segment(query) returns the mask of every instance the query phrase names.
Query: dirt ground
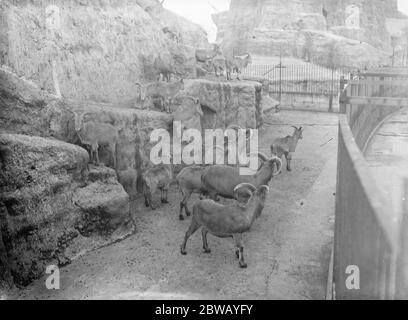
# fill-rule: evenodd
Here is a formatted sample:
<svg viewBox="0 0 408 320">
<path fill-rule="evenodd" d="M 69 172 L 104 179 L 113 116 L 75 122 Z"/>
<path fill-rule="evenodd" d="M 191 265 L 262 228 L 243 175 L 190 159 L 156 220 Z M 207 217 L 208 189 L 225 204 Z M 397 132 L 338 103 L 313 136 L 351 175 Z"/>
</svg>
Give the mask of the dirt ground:
<svg viewBox="0 0 408 320">
<path fill-rule="evenodd" d="M 176 185 L 172 186 L 169 196 L 170 204 L 162 205 L 155 211 L 146 210 L 141 200 L 133 205 L 133 216 L 137 229 L 136 233 L 123 241 L 90 253 L 61 269 L 61 289 L 50 291 L 45 288 L 45 279 L 40 279 L 25 289 L 14 294 L 9 298 L 31 299 L 225 299 L 324 299 L 333 235 L 337 141 L 337 114 L 283 111 L 278 114 L 272 114 L 267 117 L 265 126 L 260 132 L 261 150 L 269 154 L 269 146 L 273 138 L 291 133 L 291 125 L 305 126 L 304 139 L 300 141 L 293 160 L 293 170 L 273 178 L 270 184 L 271 190 L 261 217 L 255 222 L 251 231 L 244 235 L 244 253 L 249 268 L 241 270 L 235 257 L 232 239 L 221 239 L 208 235 L 208 241 L 213 253 L 205 254 L 202 249 L 201 232 L 196 232 L 187 243 L 187 256 L 181 256 L 179 248 L 190 222 L 190 218 L 179 222 L 178 215 L 179 196 Z"/>
</svg>

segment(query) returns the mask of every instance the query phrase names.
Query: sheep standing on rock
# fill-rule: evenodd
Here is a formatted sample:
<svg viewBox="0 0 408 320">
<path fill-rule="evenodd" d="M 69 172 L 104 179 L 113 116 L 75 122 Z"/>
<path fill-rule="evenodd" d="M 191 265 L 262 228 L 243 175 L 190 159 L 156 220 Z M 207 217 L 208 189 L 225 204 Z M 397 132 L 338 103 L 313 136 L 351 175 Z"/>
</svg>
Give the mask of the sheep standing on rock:
<svg viewBox="0 0 408 320">
<path fill-rule="evenodd" d="M 159 81 L 150 83 L 143 87 L 141 91 L 141 99 L 143 106 L 148 108 L 152 105 L 160 109 L 160 111 L 171 113 L 170 106 L 172 100 L 180 91 L 184 89 L 184 80 L 183 79 L 173 82 L 163 82 Z"/>
<path fill-rule="evenodd" d="M 108 146 L 113 159 L 113 166 L 116 170 L 116 148 L 118 140 L 118 131 L 113 125 L 106 123 L 99 123 L 92 121 L 84 122 L 85 113 L 75 113 L 75 130 L 82 144 L 90 146 L 90 158 L 94 163 L 95 165 L 99 165 L 99 157 L 98 150 L 100 145 L 106 145 Z"/>
<path fill-rule="evenodd" d="M 224 74 L 224 72 L 226 69 L 226 58 L 222 55 L 216 55 L 211 61 L 212 64 L 214 68 L 214 70 L 216 77 L 218 77 Z"/>
<path fill-rule="evenodd" d="M 157 74 L 157 79 L 159 82 L 162 78 L 168 82 L 170 82 L 172 73 L 173 74 L 180 74 L 172 62 L 171 59 L 163 59 L 159 54 L 159 56 L 155 58 L 153 65 L 154 68 Z"/>
<path fill-rule="evenodd" d="M 251 184 L 245 183 L 237 185 L 236 189 L 241 187 L 250 188 L 252 195 L 247 204 L 243 205 L 236 202 L 229 205 L 223 205 L 209 199 L 200 200 L 193 205 L 193 215 L 190 226 L 185 235 L 184 240 L 181 246 L 181 254 L 186 255 L 186 244 L 190 236 L 202 226 L 202 236 L 203 248 L 205 253 L 211 253 L 207 240 L 207 236 L 208 232 L 218 237 L 224 238 L 229 237 L 233 237 L 236 248 L 236 255 L 239 260 L 239 265 L 242 269 L 247 267 L 243 253 L 242 234 L 249 231 L 254 223 L 255 219 L 259 217 L 264 207 L 266 195 L 269 191 L 269 187 L 263 184 L 257 188 Z"/>
<path fill-rule="evenodd" d="M 197 62 L 207 63 L 208 61 L 213 59 L 214 57 L 218 55 L 222 55 L 222 52 L 220 47 L 216 44 L 215 43 L 212 49 L 196 49 L 195 53 L 195 57 Z"/>
<path fill-rule="evenodd" d="M 252 63 L 252 59 L 249 53 L 246 54 L 241 56 L 235 56 L 231 59 L 227 59 L 226 62 L 226 68 L 227 78 L 228 80 L 232 80 L 231 74 L 234 72 L 238 73 L 237 74 L 237 79 L 240 80 L 239 76 L 242 72 L 242 70 Z"/>
</svg>

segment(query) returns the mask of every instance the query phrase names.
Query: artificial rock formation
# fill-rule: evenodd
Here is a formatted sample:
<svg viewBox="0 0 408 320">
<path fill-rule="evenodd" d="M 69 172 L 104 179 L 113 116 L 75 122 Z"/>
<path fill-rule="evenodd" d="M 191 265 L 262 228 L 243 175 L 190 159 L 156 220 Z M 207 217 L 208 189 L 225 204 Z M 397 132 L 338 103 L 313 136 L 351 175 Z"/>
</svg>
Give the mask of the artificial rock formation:
<svg viewBox="0 0 408 320">
<path fill-rule="evenodd" d="M 23 285 L 44 274 L 44 267 L 51 263 L 63 265 L 84 252 L 122 238 L 133 231 L 133 225 L 129 215 L 129 199 L 136 194 L 135 186 L 137 177 L 140 173 L 144 158 L 149 154 L 149 133 L 156 128 L 168 128 L 171 122 L 171 116 L 163 113 L 132 109 L 116 108 L 111 104 L 103 104 L 91 102 L 79 102 L 59 98 L 36 87 L 34 83 L 18 77 L 9 70 L 2 68 L 0 72 L 0 116 L 1 150 L 0 205 L 1 209 L 0 220 L 1 239 L 0 254 L 2 264 L 0 281 L 4 287 L 13 277 L 16 284 Z M 89 154 L 81 145 L 74 127 L 75 112 L 87 112 L 86 120 L 112 124 L 118 131 L 117 154 L 117 171 L 103 166 L 98 167 L 88 166 Z M 101 163 L 111 166 L 111 156 L 102 145 L 99 150 Z"/>
<path fill-rule="evenodd" d="M 16 134 L 0 134 L 0 143 L 1 174 L 0 181 L 0 205 L 2 212 L 0 219 L 1 235 L 7 258 L 6 265 L 16 284 L 25 285 L 34 279 L 43 275 L 47 265 L 52 264 L 63 265 L 87 251 L 116 240 L 131 233 L 133 229 L 130 219 L 129 204 L 129 197 L 117 180 L 115 176 L 106 181 L 89 182 L 87 178 L 89 157 L 87 151 L 78 146 L 53 139 Z M 86 196 L 87 206 L 80 201 Z M 114 196 L 116 201 L 110 201 Z"/>
<path fill-rule="evenodd" d="M 226 21 L 222 19 L 215 19 L 216 23 L 221 23 L 224 52 L 239 54 L 247 52 L 254 54 L 278 56 L 282 51 L 283 55 L 296 57 L 326 65 L 340 65 L 362 67 L 387 63 L 391 47 L 391 38 L 387 31 L 386 24 L 387 19 L 402 16 L 397 9 L 397 0 L 384 1 L 376 0 L 367 1 L 303 0 L 276 1 L 272 0 L 232 0 Z M 330 50 L 338 53 L 335 59 L 328 57 Z"/>
<path fill-rule="evenodd" d="M 100 1 L 86 0 L 65 1 L 61 0 L 31 1 L 13 1 L 8 0 L 0 2 L 0 65 L 6 65 L 12 68 L 16 74 L 32 81 L 39 87 L 63 97 L 104 102 L 121 103 L 138 95 L 134 83 L 152 81 L 156 76 L 151 68 L 155 59 L 159 54 L 165 56 L 188 77 L 194 76 L 195 72 L 194 48 L 208 45 L 206 34 L 200 27 L 164 9 L 157 0 L 104 0 Z M 169 37 L 168 33 L 162 32 L 165 27 L 181 37 L 179 43 Z"/>
<path fill-rule="evenodd" d="M 261 122 L 262 114 L 260 107 L 262 86 L 259 82 L 251 81 L 212 81 L 203 79 L 185 80 L 185 87 L 183 93 L 194 97 L 198 97 L 204 114 L 202 129 L 215 128 L 224 128 L 231 124 L 237 124 L 242 127 L 251 128 L 257 128 Z"/>
</svg>

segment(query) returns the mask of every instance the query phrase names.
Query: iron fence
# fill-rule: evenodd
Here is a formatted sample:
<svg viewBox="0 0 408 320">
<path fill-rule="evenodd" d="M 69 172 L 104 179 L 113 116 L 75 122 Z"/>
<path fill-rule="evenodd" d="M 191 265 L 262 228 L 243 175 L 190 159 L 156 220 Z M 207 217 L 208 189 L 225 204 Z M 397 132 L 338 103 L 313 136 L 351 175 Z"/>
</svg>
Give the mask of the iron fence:
<svg viewBox="0 0 408 320">
<path fill-rule="evenodd" d="M 243 78 L 255 78 L 269 81 L 269 92 L 273 94 L 280 93 L 314 94 L 331 95 L 337 95 L 344 86 L 342 83 L 351 79 L 359 72 L 356 68 L 344 67 L 332 69 L 320 66 L 310 64 L 300 65 L 254 65 L 252 64 L 243 70 Z"/>
</svg>

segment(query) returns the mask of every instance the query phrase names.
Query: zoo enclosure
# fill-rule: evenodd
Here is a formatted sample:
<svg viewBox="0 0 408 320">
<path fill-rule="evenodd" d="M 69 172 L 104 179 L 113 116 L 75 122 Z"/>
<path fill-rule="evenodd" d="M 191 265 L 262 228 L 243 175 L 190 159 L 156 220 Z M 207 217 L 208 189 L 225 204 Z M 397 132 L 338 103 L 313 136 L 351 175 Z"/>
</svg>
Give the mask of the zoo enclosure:
<svg viewBox="0 0 408 320">
<path fill-rule="evenodd" d="M 341 95 L 340 102 L 340 111 L 345 114 L 340 115 L 335 222 L 335 237 L 333 255 L 333 277 L 332 296 L 338 299 L 388 299 L 408 297 L 408 210 L 407 206 L 408 182 L 405 180 L 405 190 L 401 206 L 405 206 L 400 217 L 396 217 L 384 193 L 378 186 L 363 155 L 365 147 L 375 129 L 390 115 L 404 106 L 408 106 L 408 71 L 402 70 L 381 69 L 365 72 L 360 79 L 351 81 Z M 358 266 L 360 278 L 360 290 L 350 290 L 346 284 L 348 266 Z"/>
</svg>

